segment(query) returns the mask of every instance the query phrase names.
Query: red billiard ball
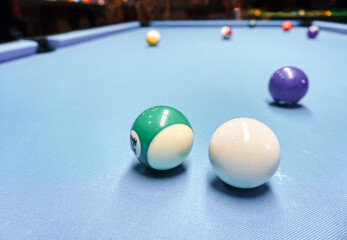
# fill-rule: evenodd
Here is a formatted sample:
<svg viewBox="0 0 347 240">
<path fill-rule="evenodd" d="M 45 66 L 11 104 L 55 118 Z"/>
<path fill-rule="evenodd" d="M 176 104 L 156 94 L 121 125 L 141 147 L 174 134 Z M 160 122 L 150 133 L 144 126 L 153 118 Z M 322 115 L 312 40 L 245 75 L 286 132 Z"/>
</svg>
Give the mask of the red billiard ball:
<svg viewBox="0 0 347 240">
<path fill-rule="evenodd" d="M 284 21 L 282 25 L 283 30 L 286 31 L 290 30 L 292 28 L 293 24 L 292 25 L 291 21 Z"/>
</svg>

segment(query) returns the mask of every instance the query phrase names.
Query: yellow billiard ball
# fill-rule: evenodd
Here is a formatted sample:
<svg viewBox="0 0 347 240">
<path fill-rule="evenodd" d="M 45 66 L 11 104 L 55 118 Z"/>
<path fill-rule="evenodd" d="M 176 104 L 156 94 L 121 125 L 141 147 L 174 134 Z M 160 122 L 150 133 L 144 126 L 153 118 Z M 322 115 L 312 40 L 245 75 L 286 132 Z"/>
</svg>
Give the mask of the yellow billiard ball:
<svg viewBox="0 0 347 240">
<path fill-rule="evenodd" d="M 158 31 L 154 30 L 150 30 L 146 35 L 146 39 L 149 44 L 149 45 L 153 46 L 157 45 L 157 44 L 160 40 L 160 35 Z"/>
</svg>

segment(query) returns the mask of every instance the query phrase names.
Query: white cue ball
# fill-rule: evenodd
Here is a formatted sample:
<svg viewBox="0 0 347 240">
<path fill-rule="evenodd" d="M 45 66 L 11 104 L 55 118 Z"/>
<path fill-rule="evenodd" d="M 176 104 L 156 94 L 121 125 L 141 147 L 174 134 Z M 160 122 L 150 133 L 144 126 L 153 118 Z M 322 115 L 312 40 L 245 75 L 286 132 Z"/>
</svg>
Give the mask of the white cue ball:
<svg viewBox="0 0 347 240">
<path fill-rule="evenodd" d="M 218 177 L 227 184 L 240 188 L 253 188 L 261 185 L 268 181 L 275 173 L 280 163 L 280 146 L 277 138 L 271 129 L 261 122 L 250 118 L 237 118 L 224 123 L 215 131 L 211 139 L 209 147 L 209 155 L 210 161 Z"/>
</svg>

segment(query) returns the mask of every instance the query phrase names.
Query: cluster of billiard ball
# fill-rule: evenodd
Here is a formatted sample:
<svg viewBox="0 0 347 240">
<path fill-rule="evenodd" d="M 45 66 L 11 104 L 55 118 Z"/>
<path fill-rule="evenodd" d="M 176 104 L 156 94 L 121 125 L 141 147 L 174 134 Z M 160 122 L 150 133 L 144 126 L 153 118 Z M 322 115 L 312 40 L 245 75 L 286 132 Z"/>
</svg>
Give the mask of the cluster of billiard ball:
<svg viewBox="0 0 347 240">
<path fill-rule="evenodd" d="M 311 25 L 313 26 L 308 27 L 307 32 L 307 36 L 310 38 L 316 38 L 317 34 L 318 36 L 319 31 L 319 27 L 317 26 Z M 285 21 L 284 23 L 283 21 L 282 27 L 284 31 L 287 31 L 291 29 L 293 25 L 290 21 Z"/>
<path fill-rule="evenodd" d="M 224 123 L 215 131 L 211 138 L 209 148 L 209 158 L 212 166 L 218 177 L 227 184 L 240 188 L 253 188 L 261 185 L 269 180 L 277 170 L 280 160 L 280 145 L 276 136 L 270 128 L 261 122 L 251 118 L 237 118 Z M 132 150 L 139 161 L 148 167 L 157 170 L 168 170 L 179 166 L 185 159 L 192 149 L 194 137 L 192 127 L 188 120 L 181 112 L 174 108 L 166 106 L 155 106 L 144 111 L 135 120 L 130 133 L 130 141 Z M 272 74 L 269 83 L 269 91 L 276 104 L 297 104 L 307 93 L 309 83 L 306 74 L 298 68 L 288 66 L 279 69 Z M 160 41 L 160 34 L 152 29 L 146 36 L 149 45 L 155 46 Z M 230 38 L 232 31 L 230 27 L 226 26 L 221 29 L 222 38 Z M 316 36 L 319 30 L 316 26 L 311 26 L 308 35 Z M 293 25 L 285 22 L 282 29 L 289 30 Z M 257 23 L 252 19 L 249 24 L 252 28 Z"/>
<path fill-rule="evenodd" d="M 232 28 L 228 26 L 223 26 L 221 29 L 221 34 L 224 39 L 228 39 L 231 37 L 232 33 Z M 307 34 L 309 38 L 314 38 L 318 35 L 319 31 L 319 27 L 317 26 L 310 26 L 307 31 Z M 285 31 L 289 31 L 293 26 L 293 25 L 291 21 L 284 21 L 282 24 L 282 29 Z M 256 26 L 256 20 L 252 19 L 248 21 L 248 26 L 252 28 Z"/>
<path fill-rule="evenodd" d="M 224 123 L 215 132 L 210 140 L 209 151 L 209 159 L 218 177 L 226 183 L 235 187 L 244 188 L 253 188 L 259 186 L 269 180 L 276 171 L 280 161 L 280 146 L 276 136 L 271 129 L 264 124 L 254 119 L 246 118 L 237 118 Z M 158 170 L 166 170 L 174 168 L 181 164 L 191 151 L 194 137 L 193 131 L 191 125 L 186 117 L 179 110 L 166 106 L 156 106 L 146 110 L 139 115 L 133 124 L 130 134 L 130 139 L 131 147 L 137 159 L 147 167 Z M 304 72 L 297 68 L 293 67 L 283 67 L 275 72 L 271 77 L 269 83 L 269 91 L 275 101 L 279 104 L 296 104 L 306 93 L 308 89 L 308 79 Z"/>
<path fill-rule="evenodd" d="M 161 37 L 158 31 L 154 30 L 150 30 L 146 35 L 146 39 L 149 45 L 152 46 L 156 46 L 159 42 L 161 38 Z M 308 37 L 311 38 L 316 38 L 319 32 L 319 27 L 313 25 L 308 28 L 307 33 Z M 230 38 L 232 34 L 232 28 L 229 26 L 223 26 L 221 29 L 221 34 L 224 39 L 230 39 Z M 291 21 L 284 21 L 282 25 L 282 29 L 285 31 L 289 31 L 292 27 L 293 25 Z M 248 21 L 248 26 L 252 28 L 256 26 L 257 22 L 253 19 L 252 19 Z"/>
<path fill-rule="evenodd" d="M 280 161 L 280 146 L 276 136 L 271 129 L 264 124 L 256 120 L 248 118 L 237 118 L 229 121 L 221 125 L 215 132 L 210 140 L 209 151 L 209 155 L 210 161 L 218 177 L 228 184 L 240 188 L 251 188 L 256 187 L 266 182 L 275 173 Z M 181 164 L 191 151 L 193 144 L 194 136 L 192 128 L 187 118 L 179 110 L 166 106 L 156 106 L 146 110 L 138 116 L 133 125 L 130 134 L 130 141 L 132 150 L 139 161 L 150 168 L 158 170 L 166 170 L 174 168 Z"/>
</svg>

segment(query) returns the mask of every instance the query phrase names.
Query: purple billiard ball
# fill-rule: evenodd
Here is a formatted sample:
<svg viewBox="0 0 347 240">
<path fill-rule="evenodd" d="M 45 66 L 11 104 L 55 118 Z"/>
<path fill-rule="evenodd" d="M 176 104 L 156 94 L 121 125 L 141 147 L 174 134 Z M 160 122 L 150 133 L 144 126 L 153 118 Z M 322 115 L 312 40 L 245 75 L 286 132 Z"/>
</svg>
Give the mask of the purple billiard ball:
<svg viewBox="0 0 347 240">
<path fill-rule="evenodd" d="M 308 27 L 308 29 L 307 33 L 309 38 L 314 38 L 318 35 L 319 31 L 319 27 L 317 26 L 313 26 L 315 25 Z"/>
<path fill-rule="evenodd" d="M 286 66 L 277 70 L 271 77 L 269 84 L 269 90 L 275 102 L 280 103 L 295 104 L 303 98 L 308 90 L 308 86 L 309 82 L 307 77 L 303 71 L 295 67 Z"/>
</svg>

